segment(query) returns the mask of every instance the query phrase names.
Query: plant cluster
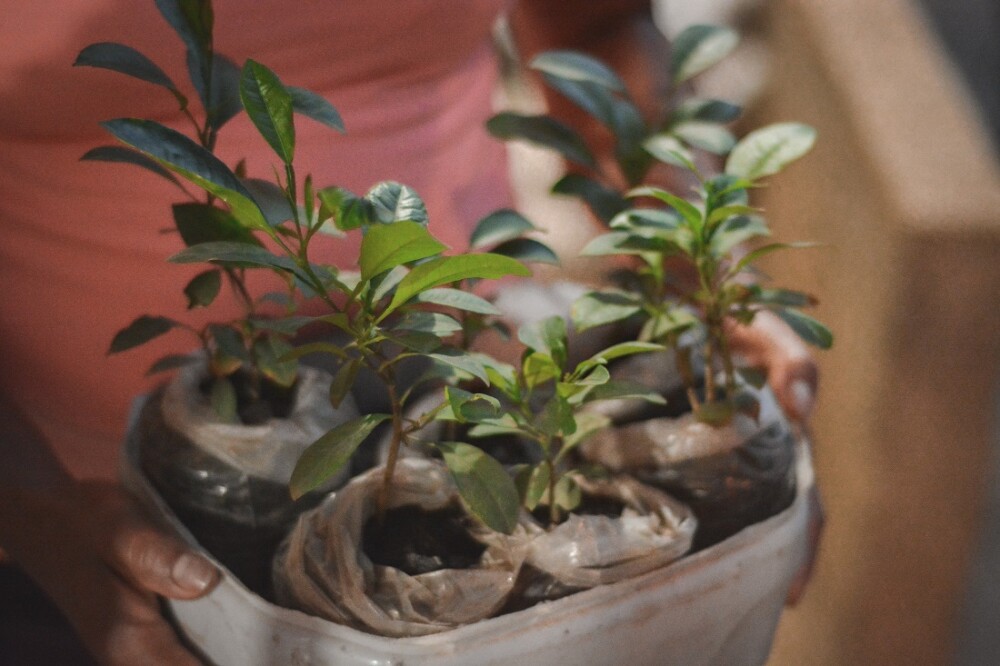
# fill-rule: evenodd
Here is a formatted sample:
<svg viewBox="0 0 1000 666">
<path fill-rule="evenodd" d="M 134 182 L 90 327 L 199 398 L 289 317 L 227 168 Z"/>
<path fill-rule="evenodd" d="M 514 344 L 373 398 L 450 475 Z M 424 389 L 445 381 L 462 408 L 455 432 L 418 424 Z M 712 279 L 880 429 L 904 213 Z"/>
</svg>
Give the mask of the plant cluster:
<svg viewBox="0 0 1000 666">
<path fill-rule="evenodd" d="M 797 123 L 780 123 L 758 129 L 737 141 L 728 126 L 742 113 L 739 107 L 724 100 L 689 98 L 655 122 L 646 123 L 620 78 L 603 63 L 577 52 L 546 52 L 530 63 L 550 86 L 602 124 L 614 140 L 617 174 L 601 169 L 580 133 L 550 116 L 500 113 L 488 125 L 498 138 L 526 140 L 556 150 L 576 168 L 553 185 L 552 192 L 579 196 L 610 229 L 583 249 L 584 255 L 625 255 L 631 268 L 617 272 L 618 287 L 589 293 L 573 305 L 573 320 L 578 330 L 627 320 L 639 327 L 638 339 L 662 344 L 674 350 L 692 408 L 702 421 L 725 424 L 737 410 L 756 415 L 756 400 L 741 387 L 760 382 L 754 372 L 735 369 L 728 328 L 730 321 L 748 325 L 761 310 L 775 312 L 805 341 L 824 349 L 832 345 L 832 335 L 823 325 L 800 310 L 817 302 L 812 296 L 795 290 L 763 287 L 753 281 L 755 260 L 778 250 L 809 246 L 804 243 L 770 243 L 747 246 L 772 234 L 760 210 L 750 205 L 749 192 L 810 150 L 816 137 L 813 128 Z M 726 28 L 698 25 L 685 30 L 675 41 L 671 73 L 675 85 L 681 85 L 722 60 L 737 44 L 736 34 Z M 656 172 L 665 168 L 692 184 L 692 196 L 683 196 L 653 184 Z M 724 161 L 723 173 L 712 176 L 699 167 L 699 150 Z M 703 361 L 703 371 L 696 374 L 695 350 Z"/>
</svg>

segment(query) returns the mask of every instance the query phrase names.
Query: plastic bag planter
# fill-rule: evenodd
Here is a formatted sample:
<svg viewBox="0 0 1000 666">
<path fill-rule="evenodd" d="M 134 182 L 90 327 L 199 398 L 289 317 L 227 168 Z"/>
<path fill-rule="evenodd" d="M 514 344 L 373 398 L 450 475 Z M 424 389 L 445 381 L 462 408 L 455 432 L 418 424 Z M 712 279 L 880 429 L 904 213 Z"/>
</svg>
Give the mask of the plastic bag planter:
<svg viewBox="0 0 1000 666">
<path fill-rule="evenodd" d="M 379 637 L 270 604 L 249 591 L 228 573 L 210 595 L 196 601 L 167 602 L 180 630 L 210 661 L 221 666 L 304 664 L 441 666 L 554 664 L 743 665 L 762 664 L 766 660 L 791 580 L 805 561 L 808 553 L 809 493 L 814 482 L 806 446 L 798 444 L 796 497 L 788 509 L 711 547 L 640 576 L 585 591 L 502 616 L 428 636 L 395 639 Z M 128 488 L 183 535 L 188 534 L 138 470 L 132 441 L 126 448 L 124 480 Z"/>
<path fill-rule="evenodd" d="M 256 426 L 220 421 L 199 386 L 207 376 L 204 363 L 193 363 L 182 368 L 173 379 L 141 404 L 129 435 L 135 446 L 136 459 L 145 476 L 203 546 L 257 592 L 269 594 L 271 555 L 300 512 L 316 504 L 324 494 L 318 492 L 293 503 L 286 488 L 293 468 L 301 452 L 324 433 L 357 413 L 352 401 L 347 400 L 335 411 L 328 401 L 330 374 L 302 365 L 287 418 L 272 418 Z M 327 486 L 332 489 L 346 481 L 346 471 Z"/>
</svg>

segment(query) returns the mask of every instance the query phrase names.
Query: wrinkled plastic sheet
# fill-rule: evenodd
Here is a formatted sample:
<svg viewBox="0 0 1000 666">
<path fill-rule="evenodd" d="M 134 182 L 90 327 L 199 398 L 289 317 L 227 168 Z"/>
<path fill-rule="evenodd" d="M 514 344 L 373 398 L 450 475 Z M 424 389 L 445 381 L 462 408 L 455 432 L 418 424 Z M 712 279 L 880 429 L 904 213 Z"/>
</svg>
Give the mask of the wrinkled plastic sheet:
<svg viewBox="0 0 1000 666">
<path fill-rule="evenodd" d="M 747 526 L 776 514 L 787 507 L 794 498 L 795 483 L 794 470 L 794 435 L 770 391 L 761 391 L 757 394 L 761 407 L 759 420 L 738 414 L 727 427 L 714 427 L 700 422 L 690 413 L 675 417 L 648 419 L 616 426 L 600 432 L 581 445 L 580 454 L 588 461 L 598 463 L 618 473 L 626 473 L 667 492 L 691 506 L 700 523 L 694 547 L 700 549 L 718 542 Z"/>
<path fill-rule="evenodd" d="M 200 543 L 254 590 L 269 597 L 269 562 L 277 545 L 299 513 L 318 502 L 320 494 L 293 502 L 288 495 L 287 482 L 301 452 L 328 430 L 357 413 L 349 401 L 334 412 L 327 399 L 330 376 L 303 366 L 291 414 L 285 419 L 276 419 L 254 426 L 219 422 L 210 404 L 198 388 L 205 376 L 204 365 L 197 363 L 184 367 L 170 383 L 158 390 L 143 407 L 135 427 L 142 470 Z M 342 483 L 344 478 L 332 479 L 330 488 Z"/>
<path fill-rule="evenodd" d="M 393 637 L 427 635 L 490 617 L 505 604 L 518 576 L 526 552 L 528 534 L 521 525 L 510 536 L 497 533 L 477 523 L 469 528 L 469 536 L 486 546 L 477 567 L 466 569 L 444 569 L 412 576 L 396 568 L 374 564 L 362 548 L 364 525 L 375 514 L 377 497 L 382 483 L 382 468 L 376 468 L 356 478 L 314 510 L 304 514 L 281 547 L 274 563 L 274 586 L 278 603 L 376 634 Z M 447 470 L 435 461 L 407 458 L 398 461 L 388 509 L 412 504 L 431 511 L 459 503 L 458 492 Z"/>
</svg>

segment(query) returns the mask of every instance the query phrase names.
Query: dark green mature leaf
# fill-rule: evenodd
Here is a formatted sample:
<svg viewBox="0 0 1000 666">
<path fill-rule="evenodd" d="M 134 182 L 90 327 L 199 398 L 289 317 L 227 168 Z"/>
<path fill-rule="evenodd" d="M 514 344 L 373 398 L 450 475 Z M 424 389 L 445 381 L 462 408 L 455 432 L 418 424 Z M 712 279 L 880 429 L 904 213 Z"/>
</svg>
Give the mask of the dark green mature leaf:
<svg viewBox="0 0 1000 666">
<path fill-rule="evenodd" d="M 393 223 L 401 221 L 409 221 L 426 225 L 429 219 L 425 204 L 418 194 L 411 187 L 392 181 L 385 181 L 377 184 L 365 195 L 365 199 L 371 203 L 376 219 L 382 223 Z"/>
<path fill-rule="evenodd" d="M 392 417 L 386 414 L 369 414 L 340 425 L 326 433 L 304 451 L 293 471 L 290 482 L 290 492 L 293 499 L 297 499 L 309 491 L 319 488 L 345 465 L 358 447 L 372 432 L 378 425 Z"/>
<path fill-rule="evenodd" d="M 500 402 L 494 397 L 483 393 L 472 393 L 457 387 L 447 386 L 445 390 L 446 398 L 455 417 L 461 422 L 477 422 L 499 418 L 502 414 Z"/>
<path fill-rule="evenodd" d="M 797 308 L 815 306 L 818 302 L 816 298 L 808 294 L 798 291 L 776 288 L 762 288 L 756 285 L 751 285 L 750 290 L 751 297 L 750 301 L 754 303 Z"/>
<path fill-rule="evenodd" d="M 477 355 L 468 353 L 460 350 L 449 348 L 445 348 L 438 351 L 427 354 L 428 358 L 457 369 L 482 381 L 488 385 L 490 381 L 485 367 Z"/>
<path fill-rule="evenodd" d="M 143 315 L 134 320 L 131 324 L 117 333 L 114 337 L 108 351 L 109 355 L 139 346 L 163 334 L 180 325 L 179 323 L 166 317 Z"/>
<path fill-rule="evenodd" d="M 563 50 L 552 50 L 538 55 L 529 63 L 531 68 L 554 77 L 574 81 L 582 81 L 589 82 L 619 93 L 625 93 L 627 88 L 616 73 L 604 63 L 593 57 L 580 52 Z"/>
<path fill-rule="evenodd" d="M 253 228 L 269 229 L 269 225 L 250 194 L 229 168 L 210 152 L 182 134 L 153 121 L 121 118 L 104 122 L 101 125 L 122 142 L 140 151 L 175 173 L 189 180 L 227 203 L 235 216 L 244 224 Z"/>
<path fill-rule="evenodd" d="M 176 86 L 166 73 L 144 55 L 132 47 L 118 43 L 110 42 L 102 42 L 89 45 L 81 51 L 72 65 L 77 66 L 87 66 L 111 70 L 166 88 L 177 96 L 179 100 L 183 99 Z"/>
<path fill-rule="evenodd" d="M 556 151 L 572 162 L 590 168 L 596 168 L 596 162 L 580 136 L 568 126 L 550 117 L 542 115 L 526 115 L 509 112 L 503 112 L 492 117 L 487 123 L 487 129 L 493 135 L 503 140 L 524 140 Z"/>
<path fill-rule="evenodd" d="M 537 240 L 525 238 L 521 238 L 504 242 L 492 249 L 492 253 L 513 258 L 524 263 L 542 263 L 559 266 L 560 262 L 558 257 L 550 247 Z"/>
<path fill-rule="evenodd" d="M 690 120 L 696 120 L 717 123 L 727 123 L 737 119 L 742 111 L 740 106 L 721 100 L 692 98 L 683 101 L 673 113 L 671 119 L 672 123 Z"/>
<path fill-rule="evenodd" d="M 292 351 L 292 347 L 282 339 L 271 334 L 258 339 L 253 346 L 256 363 L 263 375 L 279 386 L 288 387 L 294 383 L 297 377 L 298 367 L 296 360 L 287 358 L 288 353 Z"/>
<path fill-rule="evenodd" d="M 754 238 L 765 237 L 771 233 L 766 223 L 761 217 L 754 215 L 740 215 L 729 219 L 724 222 L 713 232 L 710 242 L 710 253 L 717 258 L 721 258 L 739 245 Z"/>
<path fill-rule="evenodd" d="M 478 448 L 465 443 L 453 442 L 442 442 L 437 445 L 456 484 L 459 493 L 471 513 L 493 530 L 507 534 L 512 533 L 517 524 L 520 507 L 518 493 L 513 481 L 501 464 Z"/>
<path fill-rule="evenodd" d="M 577 299 L 571 306 L 571 316 L 575 329 L 579 332 L 595 327 L 623 320 L 641 311 L 642 307 L 640 299 L 633 295 L 625 292 L 609 291 L 602 292 L 590 292 Z"/>
<path fill-rule="evenodd" d="M 539 505 L 548 490 L 551 473 L 551 469 L 549 465 L 545 464 L 540 464 L 533 467 L 525 467 L 526 474 L 519 479 L 522 485 L 521 491 L 523 504 L 528 511 L 534 511 Z"/>
<path fill-rule="evenodd" d="M 287 90 L 291 94 L 294 110 L 303 115 L 334 129 L 342 134 L 346 131 L 341 117 L 336 108 L 320 95 L 306 89 L 288 85 Z"/>
<path fill-rule="evenodd" d="M 214 54 L 213 61 L 212 88 L 210 92 L 211 99 L 207 117 L 208 126 L 218 130 L 244 109 L 240 97 L 241 67 L 228 58 L 219 54 Z"/>
<path fill-rule="evenodd" d="M 524 265 L 512 258 L 494 254 L 486 253 L 482 254 L 441 257 L 416 266 L 402 281 L 397 288 L 392 301 L 385 312 L 390 312 L 420 293 L 431 288 L 468 279 L 495 279 L 510 275 L 527 276 L 532 273 Z"/>
<path fill-rule="evenodd" d="M 573 409 L 567 399 L 555 393 L 549 399 L 535 419 L 535 426 L 542 432 L 551 437 L 558 435 L 572 435 L 576 430 L 576 423 Z"/>
<path fill-rule="evenodd" d="M 488 215 L 478 222 L 470 237 L 470 247 L 479 249 L 522 237 L 525 233 L 536 230 L 535 226 L 526 218 L 516 211 L 511 209 L 502 209 Z"/>
<path fill-rule="evenodd" d="M 288 257 L 276 255 L 262 247 L 236 242 L 208 242 L 189 247 L 168 258 L 171 263 L 187 263 L 216 262 L 226 265 L 242 267 L 263 267 L 272 268 L 300 275 L 300 271 L 293 261 Z"/>
<path fill-rule="evenodd" d="M 821 349 L 829 349 L 833 343 L 833 336 L 830 330 L 820 322 L 794 308 L 777 308 L 773 311 L 791 327 L 796 334 L 804 341 Z"/>
<path fill-rule="evenodd" d="M 610 381 L 594 388 L 588 392 L 585 398 L 585 402 L 610 399 L 641 399 L 654 404 L 666 404 L 665 398 L 657 392 L 637 382 L 624 381 Z"/>
<path fill-rule="evenodd" d="M 150 366 L 146 373 L 147 376 L 188 366 L 200 362 L 200 356 L 189 354 L 172 354 L 161 357 Z"/>
<path fill-rule="evenodd" d="M 665 247 L 664 243 L 642 238 L 628 232 L 612 232 L 595 237 L 579 252 L 583 256 L 599 256 L 621 254 L 627 254 L 640 255 L 650 251 L 662 251 Z"/>
<path fill-rule="evenodd" d="M 488 301 L 473 294 L 461 290 L 449 288 L 436 288 L 424 291 L 416 295 L 413 299 L 417 302 L 434 304 L 480 314 L 493 315 L 498 315 L 502 312 Z"/>
<path fill-rule="evenodd" d="M 178 34 L 187 47 L 187 59 L 189 72 L 192 82 L 199 94 L 205 108 L 210 108 L 208 83 L 211 78 L 211 68 L 213 47 L 212 36 L 214 24 L 214 17 L 211 0 L 156 0 L 157 8 Z"/>
<path fill-rule="evenodd" d="M 183 203 L 172 206 L 175 224 L 186 246 L 191 246 L 211 242 L 228 241 L 260 246 L 261 244 L 250 230 L 240 224 L 229 212 L 209 204 L 199 203 Z"/>
<path fill-rule="evenodd" d="M 671 73 L 675 84 L 681 83 L 708 69 L 726 57 L 738 45 L 739 37 L 734 31 L 720 26 L 702 25 L 693 25 L 681 32 L 673 41 L 671 56 Z"/>
<path fill-rule="evenodd" d="M 634 208 L 623 211 L 614 217 L 610 224 L 611 229 L 629 231 L 645 236 L 647 232 L 653 233 L 650 237 L 656 237 L 655 233 L 664 230 L 670 231 L 678 229 L 681 222 L 680 216 L 671 210 L 640 208 Z"/>
<path fill-rule="evenodd" d="M 268 223 L 273 227 L 278 226 L 294 217 L 294 212 L 283 189 L 277 184 L 267 180 L 249 178 L 242 181 L 262 212 Z"/>
<path fill-rule="evenodd" d="M 393 326 L 393 330 L 401 330 L 429 333 L 442 338 L 462 330 L 462 325 L 450 316 L 435 312 L 413 311 L 407 313 Z"/>
<path fill-rule="evenodd" d="M 593 361 L 610 361 L 622 357 L 642 353 L 658 351 L 662 351 L 666 348 L 662 345 L 644 342 L 633 341 L 615 344 L 595 354 L 588 360 Z"/>
<path fill-rule="evenodd" d="M 362 279 L 367 280 L 397 266 L 434 256 L 447 247 L 432 237 L 424 225 L 413 221 L 402 221 L 389 225 L 376 225 L 369 228 L 361 243 L 359 263 Z M 397 297 L 400 290 L 397 286 Z"/>
<path fill-rule="evenodd" d="M 180 183 L 175 176 L 153 159 L 140 152 L 124 146 L 100 146 L 90 150 L 82 156 L 80 160 L 91 161 L 100 161 L 131 164 L 148 170 L 166 179 L 180 187 Z"/>
<path fill-rule="evenodd" d="M 567 174 L 554 184 L 552 188 L 552 193 L 576 196 L 582 199 L 599 219 L 608 222 L 628 206 L 628 202 L 616 191 L 592 179 L 579 174 Z"/>
<path fill-rule="evenodd" d="M 332 406 L 337 410 L 345 398 L 353 387 L 361 366 L 361 361 L 358 357 L 348 362 L 344 362 L 332 378 L 329 394 L 329 399 Z"/>
<path fill-rule="evenodd" d="M 295 138 L 292 97 L 274 72 L 249 58 L 243 66 L 240 87 L 240 95 L 245 109 L 259 132 L 285 164 L 291 164 L 294 158 Z"/>
<path fill-rule="evenodd" d="M 216 299 L 221 287 L 221 271 L 213 269 L 200 273 L 192 279 L 184 289 L 184 292 L 188 299 L 188 308 L 191 309 L 197 307 L 207 307 Z"/>
<path fill-rule="evenodd" d="M 727 159 L 725 173 L 752 181 L 779 172 L 788 164 L 801 157 L 811 149 L 816 140 L 816 132 L 812 127 L 799 123 L 788 122 L 775 124 L 753 131 L 738 142 Z"/>
<path fill-rule="evenodd" d="M 646 130 L 638 111 L 629 114 L 628 109 L 634 110 L 634 105 L 618 97 L 606 88 L 588 81 L 577 81 L 557 78 L 543 73 L 543 78 L 550 87 L 556 90 L 612 131 L 616 138 L 633 138 Z"/>
</svg>

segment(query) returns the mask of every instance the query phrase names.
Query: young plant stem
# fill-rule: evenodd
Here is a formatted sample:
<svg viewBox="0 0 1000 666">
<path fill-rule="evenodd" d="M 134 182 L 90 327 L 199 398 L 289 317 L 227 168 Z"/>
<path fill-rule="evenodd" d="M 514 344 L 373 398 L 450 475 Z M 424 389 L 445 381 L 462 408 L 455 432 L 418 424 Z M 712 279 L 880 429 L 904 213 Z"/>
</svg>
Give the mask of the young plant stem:
<svg viewBox="0 0 1000 666">
<path fill-rule="evenodd" d="M 377 515 L 380 522 L 384 520 L 390 498 L 391 487 L 400 447 L 403 441 L 403 420 L 402 405 L 396 390 L 394 374 L 390 368 L 385 368 L 380 376 L 387 386 L 392 409 L 392 434 L 382 482 L 377 499 Z"/>
<path fill-rule="evenodd" d="M 551 458 L 547 458 L 546 463 L 549 469 L 548 487 L 549 499 L 549 513 L 550 523 L 555 526 L 558 523 L 559 515 L 558 507 L 555 498 L 556 476 L 555 466 Z"/>
<path fill-rule="evenodd" d="M 714 334 L 710 326 L 705 345 L 705 365 L 704 372 L 705 394 L 705 403 L 709 405 L 714 403 L 716 395 L 714 372 L 715 359 L 714 338 Z"/>
<path fill-rule="evenodd" d="M 685 386 L 686 394 L 692 410 L 696 414 L 700 409 L 700 402 L 697 396 L 694 374 L 689 353 L 678 346 L 674 345 L 674 351 L 677 366 Z"/>
</svg>

